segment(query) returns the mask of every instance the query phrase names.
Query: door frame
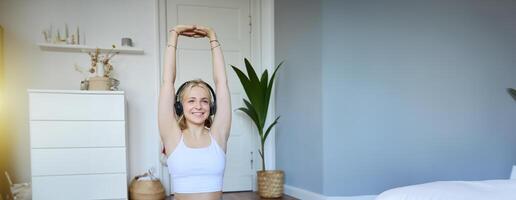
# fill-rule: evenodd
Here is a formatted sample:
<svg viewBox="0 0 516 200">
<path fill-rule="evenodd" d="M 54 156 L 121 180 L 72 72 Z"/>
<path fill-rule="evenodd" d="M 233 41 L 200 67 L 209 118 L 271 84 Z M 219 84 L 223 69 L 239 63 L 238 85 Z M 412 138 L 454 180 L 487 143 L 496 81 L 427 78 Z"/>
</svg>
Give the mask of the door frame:
<svg viewBox="0 0 516 200">
<path fill-rule="evenodd" d="M 259 67 L 259 71 L 267 70 L 271 73 L 276 65 L 275 61 L 274 36 L 274 0 L 250 0 L 250 8 L 252 28 L 251 29 L 251 59 L 254 65 Z M 163 56 L 167 37 L 166 8 L 166 0 L 155 0 L 156 12 L 155 21 L 157 29 L 156 32 L 157 53 L 156 57 L 158 65 L 158 70 L 156 70 L 156 94 L 159 94 L 162 78 L 162 73 Z M 277 168 L 275 160 L 276 155 L 275 142 L 275 128 L 272 129 L 265 145 L 265 156 L 266 168 L 270 170 Z M 167 170 L 161 163 L 160 157 L 161 153 L 161 141 L 158 132 L 155 148 L 158 155 L 155 164 L 156 168 L 154 168 L 157 176 L 163 183 L 166 189 L 167 196 L 170 193 L 170 181 L 169 177 L 164 177 L 163 170 Z M 271 99 L 269 107 L 268 118 L 267 124 L 270 124 L 276 115 L 275 102 L 275 92 L 273 91 L 271 95 Z M 257 170 L 261 167 L 260 160 L 257 150 L 260 145 L 257 143 L 261 140 L 256 140 L 255 147 L 256 151 L 253 155 L 255 160 L 253 168 Z M 253 174 L 253 190 L 256 191 L 256 174 Z"/>
</svg>

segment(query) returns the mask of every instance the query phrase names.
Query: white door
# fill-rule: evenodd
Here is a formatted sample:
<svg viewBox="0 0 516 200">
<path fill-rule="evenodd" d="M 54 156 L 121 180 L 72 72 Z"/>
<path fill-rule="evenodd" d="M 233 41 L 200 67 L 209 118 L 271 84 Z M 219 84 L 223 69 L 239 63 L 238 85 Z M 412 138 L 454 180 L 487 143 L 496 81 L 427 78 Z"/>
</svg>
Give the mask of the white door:
<svg viewBox="0 0 516 200">
<path fill-rule="evenodd" d="M 245 70 L 243 58 L 250 57 L 251 42 L 250 23 L 250 0 L 166 0 L 166 20 L 167 30 L 178 24 L 199 24 L 212 27 L 216 32 L 224 54 L 229 86 L 231 94 L 233 111 L 231 133 L 228 143 L 223 191 L 239 191 L 252 190 L 254 170 L 253 166 L 253 153 L 256 149 L 255 143 L 256 129 L 249 119 L 242 112 L 235 110 L 242 106 L 242 100 L 246 95 L 236 75 L 229 65 L 233 65 Z M 200 78 L 204 80 L 214 87 L 212 71 L 211 50 L 207 38 L 197 39 L 181 37 L 178 42 L 177 73 L 176 86 L 188 80 Z"/>
</svg>

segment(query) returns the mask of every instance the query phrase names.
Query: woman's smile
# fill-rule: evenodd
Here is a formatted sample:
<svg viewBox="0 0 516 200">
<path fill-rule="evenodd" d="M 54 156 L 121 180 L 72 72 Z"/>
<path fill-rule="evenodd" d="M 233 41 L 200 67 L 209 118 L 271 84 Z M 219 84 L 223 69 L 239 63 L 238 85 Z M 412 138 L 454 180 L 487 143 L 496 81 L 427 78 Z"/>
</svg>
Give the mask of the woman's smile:
<svg viewBox="0 0 516 200">
<path fill-rule="evenodd" d="M 191 113 L 193 116 L 200 117 L 204 116 L 205 112 L 193 112 Z"/>
</svg>

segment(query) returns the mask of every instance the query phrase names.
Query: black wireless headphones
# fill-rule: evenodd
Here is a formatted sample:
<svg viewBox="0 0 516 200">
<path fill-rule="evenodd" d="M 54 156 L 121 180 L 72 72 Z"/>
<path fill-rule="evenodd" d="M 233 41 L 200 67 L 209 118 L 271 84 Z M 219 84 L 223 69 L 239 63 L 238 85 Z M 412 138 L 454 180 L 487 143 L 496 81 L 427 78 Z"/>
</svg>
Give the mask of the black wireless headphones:
<svg viewBox="0 0 516 200">
<path fill-rule="evenodd" d="M 180 116 L 183 114 L 183 107 L 181 102 L 180 101 L 181 96 L 180 98 L 181 91 L 190 83 L 194 81 L 187 81 L 184 83 L 178 88 L 175 99 L 174 108 L 177 115 Z M 210 112 L 209 114 L 210 116 L 215 114 L 216 112 L 216 96 L 214 91 L 211 86 L 207 83 L 201 80 L 201 82 L 205 84 L 207 86 L 211 93 L 213 98 L 213 101 L 210 106 Z"/>
</svg>

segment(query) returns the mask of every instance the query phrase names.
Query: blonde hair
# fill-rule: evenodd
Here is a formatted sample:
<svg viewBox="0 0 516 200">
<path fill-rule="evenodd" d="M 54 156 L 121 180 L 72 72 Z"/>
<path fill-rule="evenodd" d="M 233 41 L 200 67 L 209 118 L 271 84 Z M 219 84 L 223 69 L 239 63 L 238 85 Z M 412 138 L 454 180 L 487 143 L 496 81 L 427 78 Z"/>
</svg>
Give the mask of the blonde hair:
<svg viewBox="0 0 516 200">
<path fill-rule="evenodd" d="M 183 104 L 183 99 L 185 94 L 186 94 L 187 89 L 189 91 L 194 87 L 199 87 L 205 89 L 209 95 L 208 96 L 210 108 L 211 108 L 213 102 L 212 101 L 212 95 L 208 87 L 207 83 L 200 79 L 196 79 L 194 80 L 188 81 L 178 95 L 179 97 L 179 103 Z M 186 120 L 184 116 L 184 111 L 183 109 L 183 114 L 179 116 L 178 117 L 178 123 L 181 130 L 184 130 L 189 127 L 187 127 Z M 210 128 L 212 124 L 213 120 L 211 116 L 211 115 L 205 120 L 204 125 L 205 127 Z"/>
</svg>

